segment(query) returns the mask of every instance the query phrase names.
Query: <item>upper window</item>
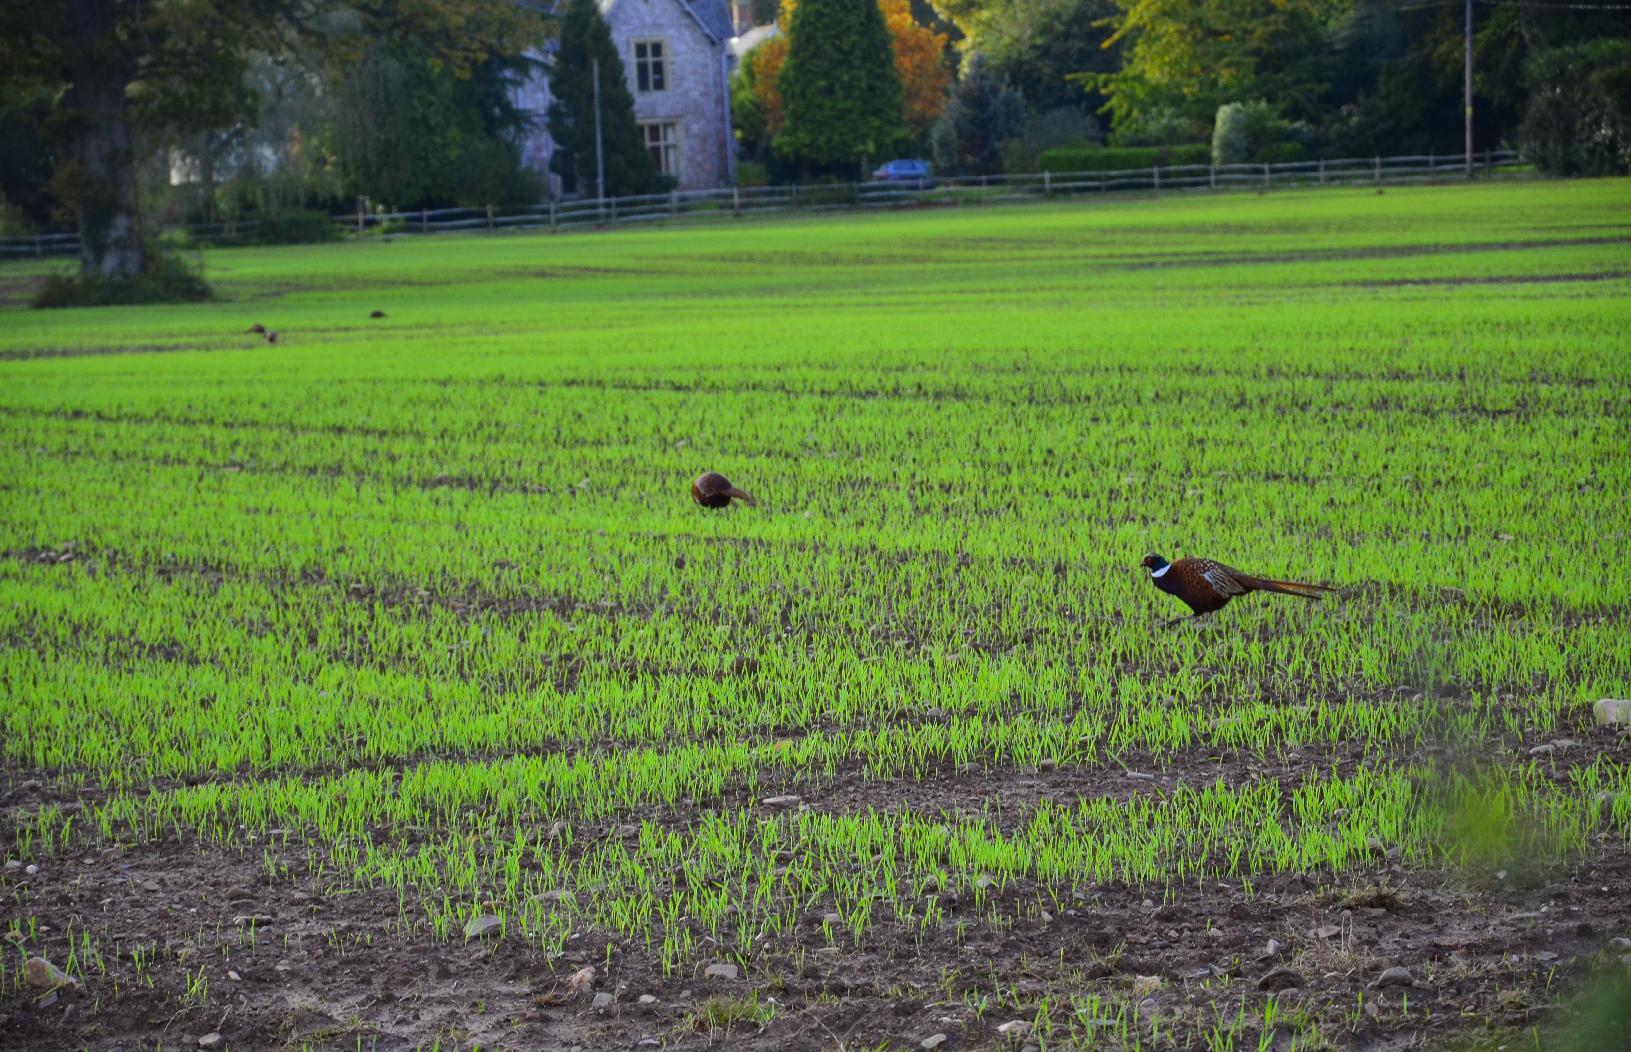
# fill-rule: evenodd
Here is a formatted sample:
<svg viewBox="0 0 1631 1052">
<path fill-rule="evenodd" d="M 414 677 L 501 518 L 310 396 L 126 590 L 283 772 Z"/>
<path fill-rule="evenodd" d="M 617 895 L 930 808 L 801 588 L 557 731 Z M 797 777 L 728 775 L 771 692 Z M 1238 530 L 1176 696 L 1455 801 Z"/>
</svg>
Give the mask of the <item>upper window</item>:
<svg viewBox="0 0 1631 1052">
<path fill-rule="evenodd" d="M 639 92 L 653 92 L 666 90 L 666 65 L 663 41 L 657 40 L 635 41 L 634 48 L 637 88 Z"/>
</svg>

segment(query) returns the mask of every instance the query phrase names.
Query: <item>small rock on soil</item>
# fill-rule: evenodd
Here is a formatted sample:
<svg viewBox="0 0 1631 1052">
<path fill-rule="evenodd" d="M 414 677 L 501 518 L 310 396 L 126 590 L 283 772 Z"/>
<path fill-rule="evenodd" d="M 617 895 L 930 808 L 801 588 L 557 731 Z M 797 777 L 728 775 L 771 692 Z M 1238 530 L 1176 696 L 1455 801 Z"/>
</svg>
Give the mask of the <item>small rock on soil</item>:
<svg viewBox="0 0 1631 1052">
<path fill-rule="evenodd" d="M 1395 986 L 1413 986 L 1415 981 L 1411 972 L 1403 966 L 1393 966 L 1384 970 L 1372 986 L 1378 988 L 1385 988 Z"/>
<path fill-rule="evenodd" d="M 1631 700 L 1623 699 L 1611 699 L 1605 698 L 1596 702 L 1593 709 L 1596 722 L 1600 725 L 1631 725 Z"/>
<path fill-rule="evenodd" d="M 77 985 L 77 981 L 55 965 L 41 957 L 36 956 L 28 959 L 25 964 L 25 978 L 28 986 L 42 990 L 54 990 L 64 986 Z"/>
</svg>

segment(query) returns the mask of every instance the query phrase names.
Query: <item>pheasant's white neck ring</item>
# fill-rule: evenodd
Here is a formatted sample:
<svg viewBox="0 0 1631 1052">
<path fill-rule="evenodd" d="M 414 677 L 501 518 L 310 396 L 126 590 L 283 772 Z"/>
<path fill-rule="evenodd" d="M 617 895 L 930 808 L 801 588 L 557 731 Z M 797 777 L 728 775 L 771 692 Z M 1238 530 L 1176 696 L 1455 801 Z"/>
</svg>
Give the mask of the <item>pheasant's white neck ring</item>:
<svg viewBox="0 0 1631 1052">
<path fill-rule="evenodd" d="M 1160 569 L 1152 570 L 1151 573 L 1152 578 L 1158 579 L 1165 575 L 1171 567 L 1170 563 L 1162 566 Z"/>
</svg>

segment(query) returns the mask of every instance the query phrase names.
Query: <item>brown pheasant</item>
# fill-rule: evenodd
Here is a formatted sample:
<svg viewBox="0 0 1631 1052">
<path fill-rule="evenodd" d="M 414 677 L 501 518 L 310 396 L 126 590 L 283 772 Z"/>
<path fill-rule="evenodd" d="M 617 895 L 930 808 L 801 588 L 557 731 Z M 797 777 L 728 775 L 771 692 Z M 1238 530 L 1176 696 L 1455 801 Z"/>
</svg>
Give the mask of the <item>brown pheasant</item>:
<svg viewBox="0 0 1631 1052">
<path fill-rule="evenodd" d="M 1219 610 L 1235 597 L 1255 591 L 1266 591 L 1298 596 L 1314 600 L 1320 599 L 1328 589 L 1323 586 L 1251 576 L 1209 559 L 1185 558 L 1170 563 L 1158 554 L 1150 554 L 1143 559 L 1142 565 L 1149 569 L 1152 581 L 1158 589 L 1185 602 L 1197 617 Z M 1182 619 L 1174 618 L 1169 624 Z"/>
<path fill-rule="evenodd" d="M 710 471 L 700 475 L 691 485 L 691 495 L 698 505 L 708 508 L 726 508 L 733 498 L 737 499 L 750 506 L 756 505 L 756 500 L 750 494 L 732 485 L 726 477 L 719 473 Z"/>
</svg>

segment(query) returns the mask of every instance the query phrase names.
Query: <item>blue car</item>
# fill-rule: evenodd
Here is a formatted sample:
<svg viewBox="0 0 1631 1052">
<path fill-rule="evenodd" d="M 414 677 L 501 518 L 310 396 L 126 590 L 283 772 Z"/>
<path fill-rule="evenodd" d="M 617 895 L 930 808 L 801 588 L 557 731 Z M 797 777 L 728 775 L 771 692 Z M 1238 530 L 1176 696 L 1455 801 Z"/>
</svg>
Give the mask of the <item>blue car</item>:
<svg viewBox="0 0 1631 1052">
<path fill-rule="evenodd" d="M 934 183 L 930 165 L 927 161 L 919 159 L 898 159 L 885 164 L 873 171 L 872 178 L 877 181 L 918 184 L 924 188 L 932 187 Z"/>
</svg>

